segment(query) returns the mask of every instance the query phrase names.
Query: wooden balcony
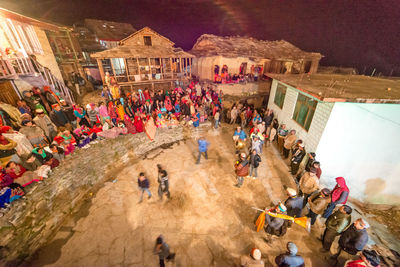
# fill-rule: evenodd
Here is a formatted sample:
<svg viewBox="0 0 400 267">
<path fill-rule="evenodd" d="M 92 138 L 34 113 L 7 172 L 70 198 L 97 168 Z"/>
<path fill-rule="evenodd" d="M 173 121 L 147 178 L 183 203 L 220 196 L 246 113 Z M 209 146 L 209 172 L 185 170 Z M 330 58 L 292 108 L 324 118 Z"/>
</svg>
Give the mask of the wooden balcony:
<svg viewBox="0 0 400 267">
<path fill-rule="evenodd" d="M 10 79 L 18 77 L 20 75 L 32 75 L 36 72 L 32 64 L 28 58 L 1 58 L 0 61 L 0 78 L 3 79 Z"/>
</svg>

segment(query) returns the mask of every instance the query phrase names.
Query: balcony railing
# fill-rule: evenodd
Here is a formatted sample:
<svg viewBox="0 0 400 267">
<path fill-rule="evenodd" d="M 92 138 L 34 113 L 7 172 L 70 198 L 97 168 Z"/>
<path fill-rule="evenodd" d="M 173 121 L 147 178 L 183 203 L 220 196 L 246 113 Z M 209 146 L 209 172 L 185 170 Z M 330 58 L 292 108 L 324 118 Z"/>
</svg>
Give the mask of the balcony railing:
<svg viewBox="0 0 400 267">
<path fill-rule="evenodd" d="M 54 76 L 49 69 L 40 64 L 38 61 L 33 58 L 0 58 L 0 79 L 16 79 L 20 76 L 29 76 L 34 75 L 40 78 L 52 88 L 56 92 L 60 93 L 61 95 L 67 102 L 72 103 L 74 102 L 72 94 L 69 88 L 64 85 L 64 83 Z"/>
</svg>

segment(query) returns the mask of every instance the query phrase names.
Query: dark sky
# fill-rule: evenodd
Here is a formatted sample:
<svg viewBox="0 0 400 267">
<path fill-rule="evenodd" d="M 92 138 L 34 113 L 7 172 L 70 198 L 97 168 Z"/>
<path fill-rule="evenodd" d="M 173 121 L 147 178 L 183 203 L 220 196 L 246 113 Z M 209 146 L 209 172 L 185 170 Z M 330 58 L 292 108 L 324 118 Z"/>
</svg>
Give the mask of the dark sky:
<svg viewBox="0 0 400 267">
<path fill-rule="evenodd" d="M 255 0 L 155 0 L 138 1 L 130 0 L 0 0 L 0 6 L 30 16 L 69 25 L 85 18 L 93 18 L 125 22 L 131 23 L 137 29 L 148 26 L 175 42 L 179 46 L 187 50 L 191 48 L 199 36 L 204 33 L 211 33 L 219 35 L 245 35 L 267 40 L 286 40 L 306 51 L 321 52 L 325 57 L 321 64 L 354 67 L 362 73 L 365 67 L 368 74 L 375 68 L 387 76 L 393 68 L 393 74 L 400 75 L 400 0 L 277 0 L 273 1 Z"/>
</svg>

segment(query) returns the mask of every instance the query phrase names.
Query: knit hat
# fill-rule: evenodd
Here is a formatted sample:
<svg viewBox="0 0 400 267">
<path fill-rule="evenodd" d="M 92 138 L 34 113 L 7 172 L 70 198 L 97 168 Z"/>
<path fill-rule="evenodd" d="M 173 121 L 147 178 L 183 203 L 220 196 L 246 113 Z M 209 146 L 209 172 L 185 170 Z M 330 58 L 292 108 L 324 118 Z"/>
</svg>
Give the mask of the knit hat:
<svg viewBox="0 0 400 267">
<path fill-rule="evenodd" d="M 50 107 L 53 109 L 54 109 L 60 105 L 58 104 L 54 104 Z"/>
<path fill-rule="evenodd" d="M 375 250 L 364 250 L 363 249 L 362 254 L 369 262 L 372 266 L 379 266 L 380 262 L 380 260 L 379 256 Z"/>
<path fill-rule="evenodd" d="M 278 209 L 282 212 L 286 212 L 287 208 L 286 207 L 283 203 L 281 203 L 278 205 Z"/>
<path fill-rule="evenodd" d="M 291 188 L 287 188 L 286 190 L 289 195 L 289 196 L 293 197 L 297 195 L 297 193 L 295 189 Z"/>
<path fill-rule="evenodd" d="M 252 259 L 259 260 L 261 259 L 261 251 L 259 249 L 255 248 L 253 248 L 251 252 L 251 256 L 254 258 Z"/>
<path fill-rule="evenodd" d="M 287 245 L 288 252 L 292 255 L 296 255 L 298 251 L 298 249 L 296 245 L 292 242 L 288 242 Z"/>
<path fill-rule="evenodd" d="M 36 109 L 35 112 L 36 114 L 40 114 L 44 113 L 43 109 Z"/>
</svg>

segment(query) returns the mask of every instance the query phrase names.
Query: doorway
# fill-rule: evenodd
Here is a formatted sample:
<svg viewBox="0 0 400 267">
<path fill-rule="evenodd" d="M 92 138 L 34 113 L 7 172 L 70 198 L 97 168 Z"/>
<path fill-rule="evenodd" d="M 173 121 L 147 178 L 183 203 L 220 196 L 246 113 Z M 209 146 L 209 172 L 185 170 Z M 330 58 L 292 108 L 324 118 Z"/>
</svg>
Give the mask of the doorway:
<svg viewBox="0 0 400 267">
<path fill-rule="evenodd" d="M 1 91 L 0 97 L 0 101 L 15 106 L 17 105 L 17 101 L 21 99 L 15 90 L 13 84 L 12 85 L 11 81 L 8 80 L 6 81 L 0 81 L 0 93 Z"/>
</svg>

